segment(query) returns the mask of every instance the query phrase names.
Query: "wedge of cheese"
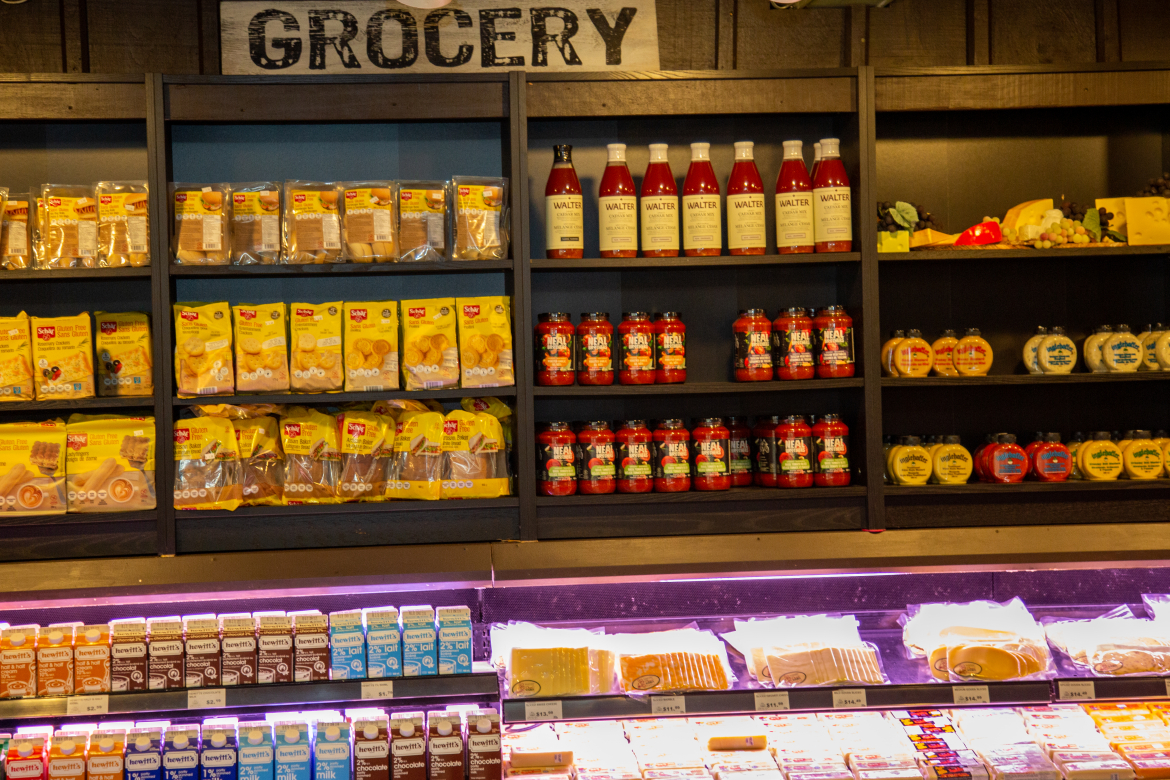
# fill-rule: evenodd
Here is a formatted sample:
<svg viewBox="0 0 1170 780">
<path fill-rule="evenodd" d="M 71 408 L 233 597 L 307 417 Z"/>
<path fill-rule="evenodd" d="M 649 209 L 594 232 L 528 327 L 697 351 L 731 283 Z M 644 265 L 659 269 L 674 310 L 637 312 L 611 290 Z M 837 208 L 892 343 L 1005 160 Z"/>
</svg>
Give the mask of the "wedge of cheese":
<svg viewBox="0 0 1170 780">
<path fill-rule="evenodd" d="M 620 671 L 622 690 L 651 691 L 726 690 L 730 685 L 718 655 L 692 652 L 675 652 L 625 656 L 620 657 Z"/>
<path fill-rule="evenodd" d="M 935 248 L 953 245 L 957 239 L 959 234 L 948 234 L 931 229 L 915 231 L 910 238 L 910 249 Z"/>
<path fill-rule="evenodd" d="M 1095 200 L 1095 207 L 1099 209 L 1104 207 L 1108 213 L 1113 213 L 1113 218 L 1109 220 L 1109 224 L 1108 228 L 1117 232 L 1123 235 L 1128 235 L 1128 223 L 1125 204 L 1126 198 L 1100 198 Z"/>
<path fill-rule="evenodd" d="M 1011 208 L 1007 213 L 1001 223 L 1001 228 L 1018 229 L 1025 225 L 1040 225 L 1045 211 L 1050 211 L 1054 207 L 1052 198 L 1025 202 Z"/>
<path fill-rule="evenodd" d="M 1143 245 L 1161 245 L 1170 244 L 1170 203 L 1166 198 L 1156 197 L 1146 197 L 1144 198 L 1125 198 L 1125 210 L 1129 243 L 1134 246 Z"/>
</svg>

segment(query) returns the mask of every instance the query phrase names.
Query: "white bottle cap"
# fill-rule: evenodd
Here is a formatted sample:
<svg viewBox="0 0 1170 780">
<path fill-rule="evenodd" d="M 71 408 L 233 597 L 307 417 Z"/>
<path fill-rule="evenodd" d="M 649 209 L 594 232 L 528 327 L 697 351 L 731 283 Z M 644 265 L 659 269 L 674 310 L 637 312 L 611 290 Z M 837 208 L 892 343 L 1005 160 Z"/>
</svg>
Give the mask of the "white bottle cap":
<svg viewBox="0 0 1170 780">
<path fill-rule="evenodd" d="M 452 733 L 453 729 L 451 721 L 446 719 L 438 721 L 436 725 L 436 732 L 441 736 L 447 736 Z"/>
<path fill-rule="evenodd" d="M 32 742 L 22 742 L 17 745 L 17 752 L 19 756 L 23 758 L 27 757 L 32 754 L 33 748 Z"/>
<path fill-rule="evenodd" d="M 789 141 L 784 141 L 782 145 L 784 149 L 783 160 L 790 160 L 794 159 L 803 161 L 802 141 L 798 140 L 793 140 Z"/>
<path fill-rule="evenodd" d="M 406 721 L 400 725 L 400 733 L 402 737 L 409 737 L 413 735 L 415 731 L 414 725 L 412 721 Z"/>
<path fill-rule="evenodd" d="M 185 735 L 180 734 L 173 739 L 173 744 L 176 749 L 185 749 L 190 743 L 189 738 Z"/>
<path fill-rule="evenodd" d="M 750 141 L 734 142 L 735 156 L 735 160 L 754 160 L 754 143 Z"/>
<path fill-rule="evenodd" d="M 608 162 L 624 162 L 626 159 L 626 144 L 615 143 L 615 144 L 607 144 L 608 156 Z"/>
<path fill-rule="evenodd" d="M 340 737 L 341 732 L 338 726 L 330 726 L 326 728 L 324 736 L 327 741 L 337 741 Z"/>
<path fill-rule="evenodd" d="M 372 740 L 378 738 L 379 730 L 376 726 L 370 725 L 366 725 L 364 728 L 362 733 L 364 738 L 368 740 Z"/>
<path fill-rule="evenodd" d="M 67 756 L 72 754 L 76 748 L 76 743 L 70 739 L 65 739 L 57 746 L 62 755 L 66 755 Z"/>
<path fill-rule="evenodd" d="M 101 637 L 101 631 L 97 629 L 92 629 L 85 632 L 84 636 L 86 641 L 91 642 L 97 642 Z"/>
<path fill-rule="evenodd" d="M 821 145 L 822 159 L 833 157 L 839 157 L 839 139 L 835 138 L 827 138 L 821 140 Z"/>
<path fill-rule="evenodd" d="M 300 735 L 299 729 L 290 726 L 284 733 L 284 739 L 286 743 L 293 744 L 297 743 L 299 741 Z"/>
<path fill-rule="evenodd" d="M 650 158 L 650 162 L 668 162 L 667 156 L 668 144 L 649 144 Z"/>
<path fill-rule="evenodd" d="M 99 740 L 98 747 L 101 752 L 109 752 L 114 748 L 115 740 L 109 737 L 106 737 Z"/>
<path fill-rule="evenodd" d="M 147 751 L 152 745 L 152 741 L 148 736 L 142 735 L 136 738 L 134 746 L 137 751 Z"/>
<path fill-rule="evenodd" d="M 215 731 L 212 736 L 211 743 L 214 748 L 221 748 L 225 746 L 227 741 L 225 732 Z"/>
<path fill-rule="evenodd" d="M 822 157 L 822 146 L 820 142 L 814 142 L 814 162 L 820 160 Z"/>
<path fill-rule="evenodd" d="M 251 729 L 248 733 L 247 738 L 250 745 L 258 745 L 262 741 L 263 733 L 260 729 Z"/>
<path fill-rule="evenodd" d="M 692 157 L 692 161 L 709 161 L 710 159 L 709 153 L 710 147 L 710 143 L 691 143 Z"/>
<path fill-rule="evenodd" d="M 10 635 L 9 642 L 12 646 L 17 647 L 21 646 L 25 643 L 26 639 L 26 635 L 22 633 L 18 633 Z"/>
<path fill-rule="evenodd" d="M 491 720 L 485 717 L 477 719 L 476 724 L 476 728 L 479 733 L 487 733 L 491 731 Z"/>
</svg>

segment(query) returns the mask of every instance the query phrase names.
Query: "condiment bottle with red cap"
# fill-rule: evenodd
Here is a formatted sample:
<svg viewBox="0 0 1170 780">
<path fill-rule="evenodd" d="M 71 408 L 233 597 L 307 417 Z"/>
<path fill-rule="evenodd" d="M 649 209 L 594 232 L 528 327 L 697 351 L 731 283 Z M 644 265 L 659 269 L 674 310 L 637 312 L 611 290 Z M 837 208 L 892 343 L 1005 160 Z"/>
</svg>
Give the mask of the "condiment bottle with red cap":
<svg viewBox="0 0 1170 780">
<path fill-rule="evenodd" d="M 1022 448 L 1017 444 L 1015 435 L 1007 433 L 997 435 L 997 441 L 984 451 L 984 481 L 999 483 L 1018 483 L 1024 480 L 1030 468 L 1027 457 Z"/>
<path fill-rule="evenodd" d="M 572 146 L 563 144 L 554 146 L 554 163 L 546 184 L 545 199 L 546 257 L 559 259 L 582 258 L 584 251 L 583 202 L 582 189 L 571 158 Z"/>
<path fill-rule="evenodd" d="M 804 163 L 801 140 L 783 142 L 783 161 L 777 178 L 775 194 L 776 234 L 777 249 L 780 254 L 799 253 L 813 253 L 815 248 L 813 222 L 814 217 L 813 200 L 813 185 Z"/>
<path fill-rule="evenodd" d="M 626 257 L 632 258 L 637 256 L 638 242 L 638 216 L 637 191 L 626 162 L 626 144 L 607 144 L 608 161 L 600 184 L 598 208 L 600 256 L 604 258 Z"/>
<path fill-rule="evenodd" d="M 727 230 L 729 254 L 733 256 L 750 255 L 764 255 L 766 248 L 766 238 L 765 199 L 762 180 L 754 160 L 754 145 L 751 141 L 734 142 L 735 159 L 727 191 Z"/>
<path fill-rule="evenodd" d="M 1031 455 L 1031 474 L 1037 481 L 1052 482 L 1063 482 L 1068 480 L 1072 473 L 1073 462 L 1071 454 L 1067 446 L 1063 444 L 1059 433 L 1051 432 L 1045 434 L 1043 443 L 1034 449 Z"/>
<path fill-rule="evenodd" d="M 668 144 L 650 144 L 650 161 L 642 182 L 640 207 L 641 219 L 641 240 L 643 257 L 678 257 L 680 244 L 679 235 L 679 202 L 677 186 L 669 165 L 667 156 Z"/>
<path fill-rule="evenodd" d="M 731 455 L 730 432 L 724 425 L 721 417 L 700 419 L 692 433 L 694 444 L 694 486 L 697 491 L 728 490 L 732 484 L 730 461 Z"/>
<path fill-rule="evenodd" d="M 710 143 L 691 143 L 692 158 L 684 183 L 682 202 L 683 240 L 684 255 L 689 257 L 704 256 L 719 256 L 722 252 L 722 206 L 719 183 L 710 160 Z"/>
</svg>

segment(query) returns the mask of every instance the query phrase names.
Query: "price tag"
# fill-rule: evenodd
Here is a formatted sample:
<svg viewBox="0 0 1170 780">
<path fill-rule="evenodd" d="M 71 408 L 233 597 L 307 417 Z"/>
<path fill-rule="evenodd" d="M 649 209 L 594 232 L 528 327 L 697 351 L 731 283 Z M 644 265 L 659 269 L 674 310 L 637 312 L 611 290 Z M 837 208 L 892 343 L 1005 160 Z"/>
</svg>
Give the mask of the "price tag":
<svg viewBox="0 0 1170 780">
<path fill-rule="evenodd" d="M 71 696 L 67 698 L 67 716 L 102 715 L 108 714 L 108 707 L 109 697 L 105 695 L 87 695 L 83 696 Z"/>
<path fill-rule="evenodd" d="M 786 711 L 790 709 L 790 700 L 788 691 L 760 691 L 755 693 L 755 710 L 760 711 Z"/>
<path fill-rule="evenodd" d="M 1090 680 L 1086 680 L 1068 681 L 1062 680 L 1058 682 L 1058 698 L 1061 700 L 1072 700 L 1076 701 L 1085 700 L 1091 700 L 1096 698 L 1094 681 Z"/>
<path fill-rule="evenodd" d="M 226 693 L 225 689 L 219 688 L 217 689 L 189 689 L 187 693 L 187 709 L 193 709 L 222 708 L 226 706 Z"/>
<path fill-rule="evenodd" d="M 985 685 L 964 685 L 960 686 L 953 686 L 953 697 L 955 705 L 990 704 L 989 687 Z"/>
<path fill-rule="evenodd" d="M 1170 677 L 1165 680 L 1166 689 L 1166 693 L 1167 697 L 1170 697 Z"/>
<path fill-rule="evenodd" d="M 527 701 L 524 703 L 525 717 L 525 721 L 531 722 L 554 721 L 558 721 L 563 719 L 562 708 L 562 702 L 559 700 L 551 700 L 547 701 Z"/>
<path fill-rule="evenodd" d="M 377 699 L 386 699 L 393 698 L 393 681 L 389 680 L 375 680 L 361 683 L 361 698 L 364 700 Z"/>
<path fill-rule="evenodd" d="M 866 689 L 837 689 L 832 691 L 834 708 L 862 708 L 867 707 Z"/>
<path fill-rule="evenodd" d="M 651 696 L 651 706 L 653 715 L 680 715 L 686 713 L 685 696 L 662 696 Z"/>
</svg>

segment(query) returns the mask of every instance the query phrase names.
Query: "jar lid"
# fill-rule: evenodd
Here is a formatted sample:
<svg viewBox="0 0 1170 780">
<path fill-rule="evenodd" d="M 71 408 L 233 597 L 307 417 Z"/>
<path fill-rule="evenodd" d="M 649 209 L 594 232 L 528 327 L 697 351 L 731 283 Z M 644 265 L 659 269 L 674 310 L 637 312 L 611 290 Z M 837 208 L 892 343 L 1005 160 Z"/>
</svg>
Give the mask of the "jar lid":
<svg viewBox="0 0 1170 780">
<path fill-rule="evenodd" d="M 679 428 L 683 427 L 683 420 L 676 418 L 660 419 L 658 428 Z"/>
<path fill-rule="evenodd" d="M 820 310 L 822 314 L 845 314 L 846 311 L 844 306 L 838 305 L 829 305 L 831 306 L 824 307 Z"/>
<path fill-rule="evenodd" d="M 766 415 L 757 417 L 756 424 L 759 425 L 762 421 L 776 425 L 780 424 L 784 419 L 778 415 Z"/>
<path fill-rule="evenodd" d="M 905 330 L 899 329 L 895 329 L 891 334 L 891 338 L 905 338 L 906 334 Z"/>
<path fill-rule="evenodd" d="M 922 335 L 921 331 L 917 329 L 911 329 L 907 331 L 907 338 L 917 338 L 921 339 Z"/>
<path fill-rule="evenodd" d="M 1052 335 L 1059 335 L 1063 336 L 1065 333 L 1063 326 L 1054 326 L 1049 333 Z"/>
<path fill-rule="evenodd" d="M 1033 441 L 1040 442 L 1045 441 L 1046 433 L 1039 431 L 1033 432 Z"/>
<path fill-rule="evenodd" d="M 609 430 L 609 425 L 608 421 L 590 421 L 585 423 L 584 427 L 594 430 Z"/>
<path fill-rule="evenodd" d="M 1037 326 L 1035 331 L 1035 335 L 1045 335 L 1049 332 L 1045 326 Z"/>
<path fill-rule="evenodd" d="M 826 422 L 839 422 L 841 419 L 840 415 L 835 413 L 829 413 L 821 416 L 821 421 Z"/>
<path fill-rule="evenodd" d="M 570 431 L 570 424 L 567 422 L 548 422 L 546 430 L 553 431 Z"/>
<path fill-rule="evenodd" d="M 782 314 L 794 317 L 807 316 L 807 310 L 801 307 L 790 307 L 784 310 Z"/>
<path fill-rule="evenodd" d="M 646 421 L 642 419 L 628 419 L 620 422 L 622 428 L 646 428 Z"/>
<path fill-rule="evenodd" d="M 1093 434 L 1093 440 L 1098 441 L 1110 441 L 1112 437 L 1110 432 L 1106 431 L 1098 431 Z"/>
<path fill-rule="evenodd" d="M 766 316 L 766 310 L 761 308 L 751 308 L 741 312 L 741 316 L 758 317 Z"/>
<path fill-rule="evenodd" d="M 904 446 L 921 446 L 921 439 L 916 436 L 903 436 L 900 443 Z"/>
<path fill-rule="evenodd" d="M 1012 444 L 1016 443 L 1016 435 L 1008 433 L 1004 433 L 998 435 L 998 442 L 1001 444 Z"/>
<path fill-rule="evenodd" d="M 957 435 L 952 434 L 943 436 L 943 444 L 961 444 L 961 437 Z"/>
<path fill-rule="evenodd" d="M 669 319 L 681 319 L 681 313 L 673 311 L 667 311 L 654 314 L 656 320 Z"/>
<path fill-rule="evenodd" d="M 1061 443 L 1061 437 L 1060 433 L 1054 432 L 1050 432 L 1045 434 L 1044 441 L 1047 443 Z"/>
<path fill-rule="evenodd" d="M 805 418 L 801 415 L 788 415 L 782 420 L 786 423 L 798 423 L 796 422 L 805 423 Z"/>
<path fill-rule="evenodd" d="M 724 422 L 723 418 L 719 417 L 710 417 L 706 418 L 701 418 L 698 422 L 698 426 L 705 427 L 712 427 L 723 426 Z"/>
<path fill-rule="evenodd" d="M 747 416 L 730 416 L 726 418 L 728 425 L 747 425 Z"/>
<path fill-rule="evenodd" d="M 608 312 L 583 312 L 581 315 L 582 319 L 592 319 L 594 320 L 603 319 L 608 321 L 609 317 Z"/>
<path fill-rule="evenodd" d="M 538 322 L 557 321 L 570 321 L 570 314 L 566 312 L 550 312 L 548 313 L 542 313 L 538 315 Z"/>
<path fill-rule="evenodd" d="M 980 337 L 981 333 L 980 329 L 976 328 L 966 328 L 965 335 L 969 337 Z"/>
<path fill-rule="evenodd" d="M 623 312 L 623 319 L 630 319 L 639 320 L 642 319 L 649 319 L 649 313 L 640 311 L 635 311 L 633 312 Z"/>
<path fill-rule="evenodd" d="M 1166 438 L 1167 434 L 1165 430 L 1160 429 L 1153 431 L 1153 438 Z"/>
<path fill-rule="evenodd" d="M 1122 333 L 1129 333 L 1131 328 L 1126 324 L 1118 324 L 1115 332 Z"/>
<path fill-rule="evenodd" d="M 956 338 L 956 332 L 952 329 L 944 329 L 941 334 L 941 337 Z"/>
<path fill-rule="evenodd" d="M 1152 437 L 1151 431 L 1147 430 L 1136 430 L 1132 432 L 1131 438 L 1135 440 L 1144 439 L 1151 439 Z"/>
<path fill-rule="evenodd" d="M 1097 328 L 1097 332 L 1099 333 L 1112 332 L 1112 326 L 1108 325 L 1102 325 Z"/>
</svg>

